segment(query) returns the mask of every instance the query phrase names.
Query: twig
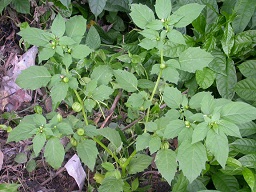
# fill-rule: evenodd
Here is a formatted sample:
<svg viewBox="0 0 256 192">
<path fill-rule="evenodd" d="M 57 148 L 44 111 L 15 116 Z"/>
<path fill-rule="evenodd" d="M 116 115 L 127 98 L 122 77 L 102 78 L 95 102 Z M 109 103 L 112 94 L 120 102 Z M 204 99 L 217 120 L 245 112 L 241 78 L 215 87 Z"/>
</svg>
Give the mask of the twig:
<svg viewBox="0 0 256 192">
<path fill-rule="evenodd" d="M 64 170 L 67 168 L 63 167 L 59 169 L 54 176 L 50 177 L 47 179 L 42 183 L 40 184 L 43 186 L 49 182 L 54 178 L 64 171 Z"/>
<path fill-rule="evenodd" d="M 121 98 L 122 92 L 121 90 L 120 90 L 117 96 L 116 96 L 112 105 L 108 112 L 109 114 L 105 119 L 100 127 L 100 129 L 104 128 L 106 124 L 112 116 L 119 100 Z"/>
<path fill-rule="evenodd" d="M 123 131 L 131 127 L 135 124 L 137 123 L 145 117 L 146 116 L 141 116 L 141 117 L 127 125 L 127 126 L 121 129 Z"/>
</svg>

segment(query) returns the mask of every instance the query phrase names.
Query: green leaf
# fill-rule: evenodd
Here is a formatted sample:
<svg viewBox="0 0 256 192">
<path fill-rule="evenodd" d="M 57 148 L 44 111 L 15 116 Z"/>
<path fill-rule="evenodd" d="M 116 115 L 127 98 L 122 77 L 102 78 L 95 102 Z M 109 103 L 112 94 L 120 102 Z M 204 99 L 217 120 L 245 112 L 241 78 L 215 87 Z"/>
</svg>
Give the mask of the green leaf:
<svg viewBox="0 0 256 192">
<path fill-rule="evenodd" d="M 45 67 L 41 66 L 32 66 L 28 68 L 24 70 L 23 70 L 16 80 L 16 83 L 21 87 L 26 89 L 30 89 L 34 90 L 39 88 L 44 87 L 48 84 L 51 78 L 51 76 L 49 72 Z"/>
<path fill-rule="evenodd" d="M 161 138 L 157 136 L 153 136 L 153 138 L 152 136 L 149 142 L 149 150 L 151 155 L 160 149 L 161 145 Z"/>
<path fill-rule="evenodd" d="M 98 16 L 103 10 L 106 4 L 106 1 L 108 0 L 88 0 L 91 12 L 95 15 L 95 18 L 99 17 Z"/>
<path fill-rule="evenodd" d="M 25 153 L 18 153 L 14 159 L 15 162 L 21 164 L 22 163 L 26 163 L 27 161 L 27 154 Z"/>
<path fill-rule="evenodd" d="M 137 110 L 138 109 L 141 107 L 148 108 L 151 103 L 148 100 L 148 96 L 146 92 L 144 91 L 142 91 L 138 93 L 134 93 L 130 95 L 126 103 L 126 106 Z"/>
<path fill-rule="evenodd" d="M 196 73 L 196 80 L 198 84 L 201 88 L 206 89 L 210 87 L 214 82 L 215 78 L 215 72 L 208 68 L 209 67 L 204 67 L 206 68 L 203 68 L 203 70 L 197 70 Z"/>
<path fill-rule="evenodd" d="M 177 119 L 178 120 L 174 120 L 170 121 L 169 125 L 168 123 L 164 131 L 164 138 L 171 139 L 172 139 L 178 136 L 181 131 L 185 128 L 185 124 L 184 121 Z"/>
<path fill-rule="evenodd" d="M 238 139 L 234 141 L 231 145 L 235 150 L 235 151 L 239 152 L 243 154 L 255 153 L 256 149 L 256 140 L 252 139 L 244 138 L 240 139 Z"/>
<path fill-rule="evenodd" d="M 214 155 L 216 159 L 223 168 L 224 168 L 228 157 L 229 149 L 227 136 L 222 132 L 220 130 L 218 135 L 214 130 L 210 129 L 207 134 L 206 141 L 205 141 L 207 149 Z"/>
<path fill-rule="evenodd" d="M 84 140 L 80 143 L 78 143 L 77 147 L 77 151 L 78 155 L 81 159 L 84 164 L 87 165 L 90 170 L 93 171 L 94 169 L 95 164 L 98 153 L 98 148 L 97 150 L 96 143 L 94 141 L 87 139 L 88 140 Z"/>
<path fill-rule="evenodd" d="M 94 100 L 90 99 L 86 99 L 84 102 L 84 105 L 87 111 L 90 112 L 91 112 L 94 107 L 96 106 L 96 102 Z"/>
<path fill-rule="evenodd" d="M 239 128 L 241 135 L 244 137 L 252 135 L 256 133 L 256 125 L 255 123 L 251 121 L 251 122 L 241 124 L 237 124 Z"/>
<path fill-rule="evenodd" d="M 114 74 L 116 78 L 116 80 L 119 85 L 123 89 L 126 91 L 131 92 L 133 92 L 137 90 L 138 81 L 136 77 L 131 73 L 127 71 L 121 70 L 114 70 Z"/>
<path fill-rule="evenodd" d="M 154 122 L 146 122 L 145 125 L 145 129 L 149 132 L 155 132 L 157 129 L 157 124 Z"/>
<path fill-rule="evenodd" d="M 213 183 L 216 189 L 220 191 L 231 192 L 235 192 L 239 190 L 239 184 L 237 180 L 234 176 L 230 175 L 226 175 L 220 172 L 218 172 L 212 175 L 212 177 Z"/>
<path fill-rule="evenodd" d="M 202 192 L 202 190 L 207 190 L 206 186 L 205 185 L 200 179 L 200 178 L 193 181 L 193 182 L 188 185 L 187 190 L 187 191 L 192 192 L 192 191 L 197 192 Z"/>
<path fill-rule="evenodd" d="M 183 96 L 181 92 L 176 88 L 172 87 L 165 87 L 163 96 L 163 100 L 164 100 L 168 107 L 173 108 L 180 108 L 183 100 Z"/>
<path fill-rule="evenodd" d="M 147 38 L 145 38 L 140 41 L 139 46 L 140 46 L 145 49 L 148 50 L 152 49 L 157 46 L 157 41 L 156 40 L 152 40 Z"/>
<path fill-rule="evenodd" d="M 155 30 L 151 29 L 145 29 L 139 32 L 139 33 L 145 37 L 146 38 L 152 40 L 157 40 L 157 38 L 161 37 L 159 36 L 159 32 Z"/>
<path fill-rule="evenodd" d="M 255 119 L 256 119 L 256 108 L 246 103 L 240 102 L 230 102 L 222 107 L 220 111 L 221 117 L 222 118 L 226 120 L 237 124 L 246 123 Z"/>
<path fill-rule="evenodd" d="M 72 63 L 72 59 L 71 55 L 66 53 L 63 57 L 62 61 L 64 65 L 68 68 L 69 68 Z"/>
<path fill-rule="evenodd" d="M 59 123 L 58 122 L 57 126 L 56 126 L 59 132 L 65 135 L 70 135 L 74 134 L 72 127 L 69 123 L 63 122 Z"/>
<path fill-rule="evenodd" d="M 171 186 L 171 181 L 172 181 L 176 172 L 178 164 L 177 164 L 176 160 L 176 156 L 175 152 L 169 149 L 162 149 L 158 151 L 155 158 L 155 162 L 158 169 L 158 170 L 161 174 L 166 180 Z"/>
<path fill-rule="evenodd" d="M 63 82 L 58 82 L 60 83 L 56 83 L 51 89 L 51 93 L 50 93 L 52 100 L 52 101 L 54 105 L 58 104 L 58 102 L 60 102 L 65 99 L 66 95 L 67 97 L 68 88 L 68 84 Z"/>
<path fill-rule="evenodd" d="M 118 149 L 121 145 L 122 143 L 121 138 L 118 132 L 119 131 L 117 131 L 114 129 L 106 127 L 107 128 L 99 129 L 99 134 L 100 134 L 106 138 L 113 144 L 116 149 Z"/>
<path fill-rule="evenodd" d="M 113 93 L 113 89 L 105 85 L 101 85 L 95 89 L 92 94 L 92 98 L 95 100 L 102 101 L 109 99 L 110 95 Z"/>
<path fill-rule="evenodd" d="M 99 48 L 101 44 L 101 41 L 100 36 L 98 32 L 95 27 L 91 26 L 86 37 L 86 43 L 91 49 L 95 50 Z"/>
<path fill-rule="evenodd" d="M 245 155 L 238 159 L 244 167 L 252 168 L 254 169 L 256 165 L 256 154 L 247 154 L 249 155 Z"/>
<path fill-rule="evenodd" d="M 240 135 L 239 127 L 235 124 L 229 121 L 224 120 L 220 120 L 218 123 L 218 127 L 220 130 L 221 128 L 223 132 L 228 136 L 232 136 L 241 138 L 241 133 Z"/>
<path fill-rule="evenodd" d="M 0 3 L 1 1 L 0 6 L 0 15 L 2 13 L 3 9 L 7 7 L 12 1 L 13 0 L 1 0 Z"/>
<path fill-rule="evenodd" d="M 157 0 L 155 6 L 155 10 L 157 15 L 160 20 L 162 19 L 166 19 L 170 14 L 172 10 L 172 5 L 171 0 Z"/>
<path fill-rule="evenodd" d="M 233 60 L 229 59 L 227 59 L 226 64 L 225 74 L 217 74 L 216 79 L 217 88 L 219 93 L 222 97 L 222 98 L 231 99 L 232 99 L 235 93 L 234 89 L 237 81 L 236 69 L 235 68 Z"/>
<path fill-rule="evenodd" d="M 39 64 L 40 63 L 45 60 L 47 60 L 52 57 L 55 53 L 55 51 L 58 49 L 53 49 L 50 47 L 42 47 L 44 48 L 40 49 L 38 56 L 39 60 Z"/>
<path fill-rule="evenodd" d="M 28 28 L 23 29 L 18 33 L 27 43 L 38 46 L 44 46 L 51 43 L 49 42 L 54 39 L 54 35 L 50 33 L 37 28 L 32 28 L 28 27 Z"/>
<path fill-rule="evenodd" d="M 98 190 L 100 192 L 118 192 L 123 191 L 123 189 L 124 183 L 122 179 L 118 179 L 115 177 L 112 176 L 108 177 L 104 178 L 104 179 Z"/>
<path fill-rule="evenodd" d="M 212 96 L 210 92 L 200 92 L 192 96 L 189 102 L 189 107 L 193 109 L 197 109 L 197 110 L 201 109 L 201 104 L 202 100 L 206 97 L 207 98 L 212 98 Z"/>
<path fill-rule="evenodd" d="M 105 162 L 101 164 L 102 167 L 108 171 L 114 171 L 115 169 L 115 168 L 113 164 L 108 162 Z"/>
<path fill-rule="evenodd" d="M 136 151 L 139 151 L 145 149 L 149 146 L 149 142 L 151 138 L 150 134 L 148 133 L 143 133 L 143 134 L 138 136 L 136 140 Z"/>
<path fill-rule="evenodd" d="M 196 70 L 202 70 L 205 66 L 206 68 L 213 59 L 213 56 L 209 53 L 198 47 L 190 47 L 180 54 L 179 59 L 180 64 L 181 66 L 181 70 L 182 70 L 194 73 Z"/>
<path fill-rule="evenodd" d="M 105 65 L 100 65 L 93 69 L 93 71 L 91 75 L 91 79 L 95 79 L 97 80 L 99 85 L 101 85 L 102 84 L 107 85 L 112 79 L 113 74 L 111 68 L 109 66 Z"/>
<path fill-rule="evenodd" d="M 167 64 L 166 63 L 167 67 L 163 70 L 162 75 L 163 79 L 167 82 L 171 82 L 172 83 L 178 84 L 179 79 L 180 81 L 180 76 L 178 71 L 173 67 L 172 67 Z"/>
<path fill-rule="evenodd" d="M 33 139 L 33 148 L 35 155 L 35 156 L 39 156 L 38 155 L 42 149 L 46 141 L 46 135 L 43 133 L 38 133 L 38 135 L 37 133 Z"/>
<path fill-rule="evenodd" d="M 138 190 L 139 184 L 139 179 L 137 178 L 134 180 L 133 181 L 131 185 L 131 189 L 132 191 L 136 191 L 137 188 Z"/>
<path fill-rule="evenodd" d="M 198 177 L 203 169 L 205 169 L 205 162 L 207 161 L 207 157 L 206 150 L 205 146 L 200 142 L 193 144 L 192 145 L 189 141 L 185 141 L 178 147 L 177 159 L 179 162 L 179 167 L 183 172 L 184 176 L 186 176 L 190 183 Z"/>
<path fill-rule="evenodd" d="M 231 23 L 227 23 L 224 31 L 224 34 L 221 40 L 222 48 L 225 54 L 229 57 L 230 54 L 234 44 L 234 33 L 233 29 L 230 24 Z"/>
<path fill-rule="evenodd" d="M 182 44 L 186 45 L 185 39 L 182 34 L 182 33 L 177 30 L 173 29 L 167 33 L 167 36 L 170 41 L 178 44 Z"/>
<path fill-rule="evenodd" d="M 81 44 L 77 45 L 72 48 L 71 55 L 74 58 L 79 59 L 83 59 L 89 55 L 92 51 L 87 45 L 86 45 Z"/>
<path fill-rule="evenodd" d="M 149 156 L 144 154 L 136 154 L 131 160 L 128 166 L 128 172 L 129 174 L 133 174 L 144 171 L 151 163 L 152 159 L 153 158 Z"/>
<path fill-rule="evenodd" d="M 244 178 L 247 183 L 253 192 L 255 191 L 255 186 L 256 182 L 255 175 L 251 170 L 245 167 L 242 172 Z"/>
<path fill-rule="evenodd" d="M 193 131 L 192 140 L 192 144 L 196 143 L 196 142 L 204 140 L 204 139 L 207 135 L 208 132 L 210 128 L 208 125 L 208 123 L 204 122 L 201 123 L 197 125 L 196 126 Z"/>
<path fill-rule="evenodd" d="M 246 77 L 255 77 L 256 75 L 256 60 L 248 60 L 244 62 L 238 66 L 239 69 L 242 74 Z"/>
<path fill-rule="evenodd" d="M 132 4 L 131 7 L 131 11 L 130 15 L 134 23 L 139 27 L 143 29 L 145 29 L 147 24 L 148 24 L 154 20 L 155 20 L 155 17 L 153 12 L 150 8 L 145 5 L 139 4 Z"/>
<path fill-rule="evenodd" d="M 244 30 L 248 24 L 255 10 L 255 6 L 256 2 L 255 0 L 237 0 L 236 4 L 235 5 L 234 10 L 237 15 L 234 20 L 233 19 L 232 25 L 234 29 L 235 33 L 239 33 L 243 31 L 245 31 Z"/>
<path fill-rule="evenodd" d="M 71 18 L 67 21 L 66 22 L 66 35 L 70 37 L 78 43 L 80 43 L 81 40 L 83 36 L 86 31 L 86 19 L 82 18 L 84 17 L 80 15 L 79 16 L 75 16 Z"/>
<path fill-rule="evenodd" d="M 33 134 L 31 134 L 31 131 L 37 127 L 33 121 L 35 115 L 26 115 L 21 121 L 18 126 L 17 126 L 9 133 L 8 137 L 7 142 L 16 141 L 16 142 L 30 138 Z"/>
<path fill-rule="evenodd" d="M 195 3 L 190 3 L 192 4 L 188 4 L 181 7 L 177 10 L 171 15 L 170 20 L 172 20 L 172 18 L 178 17 L 181 19 L 176 23 L 173 25 L 178 28 L 185 27 L 190 24 L 194 20 L 198 17 L 205 6 Z"/>
<path fill-rule="evenodd" d="M 139 79 L 138 82 L 138 86 L 139 88 L 153 90 L 154 86 L 154 82 L 150 80 L 146 79 Z"/>
<path fill-rule="evenodd" d="M 52 137 L 54 138 L 50 138 L 46 144 L 44 152 L 44 157 L 46 158 L 46 162 L 47 162 L 55 169 L 61 167 L 62 161 L 63 163 L 65 153 L 64 148 L 59 139 L 59 138 Z"/>
<path fill-rule="evenodd" d="M 246 78 L 246 79 L 239 81 L 235 86 L 235 90 L 238 95 L 242 98 L 246 100 L 253 101 L 255 101 L 256 99 L 256 78 Z"/>
<path fill-rule="evenodd" d="M 3 192 L 17 192 L 19 187 L 21 186 L 21 184 L 17 184 L 13 183 L 11 184 L 7 183 L 4 183 L 0 184 L 0 191 Z"/>
<path fill-rule="evenodd" d="M 62 18 L 61 14 L 58 14 L 54 20 L 51 26 L 51 32 L 56 35 L 56 36 L 60 38 L 61 37 L 64 35 L 65 31 L 65 21 L 63 17 Z"/>
<path fill-rule="evenodd" d="M 71 37 L 65 36 L 63 36 L 59 38 L 59 43 L 61 46 L 70 45 L 76 44 L 76 43 Z M 62 47 L 61 49 L 63 50 Z"/>
<path fill-rule="evenodd" d="M 30 2 L 26 0 L 12 0 L 12 3 L 15 8 L 16 11 L 20 13 L 27 14 L 31 13 L 30 12 Z"/>
<path fill-rule="evenodd" d="M 60 0 L 61 3 L 67 8 L 68 8 L 71 2 L 71 0 Z"/>
<path fill-rule="evenodd" d="M 181 172 L 178 174 L 177 175 L 178 178 L 176 179 L 176 183 L 174 183 L 172 190 L 172 191 L 177 192 L 175 191 L 179 192 L 183 192 L 187 191 L 187 189 L 189 182 L 187 178 L 186 178 L 182 172 Z"/>
</svg>

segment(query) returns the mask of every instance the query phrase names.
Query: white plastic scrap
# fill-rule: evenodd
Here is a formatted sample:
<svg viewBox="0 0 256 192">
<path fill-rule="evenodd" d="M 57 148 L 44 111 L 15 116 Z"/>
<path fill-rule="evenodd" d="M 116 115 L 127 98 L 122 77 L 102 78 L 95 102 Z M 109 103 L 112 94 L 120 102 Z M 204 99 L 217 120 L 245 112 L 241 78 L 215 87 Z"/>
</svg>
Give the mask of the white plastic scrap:
<svg viewBox="0 0 256 192">
<path fill-rule="evenodd" d="M 75 180 L 80 190 L 82 190 L 86 176 L 86 174 L 84 170 L 80 161 L 79 157 L 75 154 L 76 155 L 73 155 L 71 159 L 66 163 L 64 167 L 65 167 L 69 175 L 73 177 Z"/>
</svg>

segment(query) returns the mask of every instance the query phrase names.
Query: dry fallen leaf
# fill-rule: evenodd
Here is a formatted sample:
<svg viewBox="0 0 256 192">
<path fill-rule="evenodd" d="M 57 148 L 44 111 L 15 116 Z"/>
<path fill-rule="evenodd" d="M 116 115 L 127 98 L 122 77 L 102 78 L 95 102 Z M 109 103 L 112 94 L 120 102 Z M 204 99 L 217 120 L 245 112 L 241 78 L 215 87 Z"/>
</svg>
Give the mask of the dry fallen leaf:
<svg viewBox="0 0 256 192">
<path fill-rule="evenodd" d="M 5 108 L 7 111 L 16 110 L 17 110 L 20 105 L 24 102 L 30 102 L 32 98 L 30 93 L 20 88 L 15 82 L 18 76 L 21 72 L 22 70 L 26 69 L 31 66 L 35 65 L 35 59 L 38 52 L 38 48 L 35 46 L 31 47 L 26 53 L 24 53 L 18 61 L 16 57 L 13 57 L 12 61 L 9 62 L 11 66 L 5 68 L 10 70 L 5 71 L 5 75 L 2 79 L 2 81 L 0 89 L 0 111 L 3 111 Z"/>
<path fill-rule="evenodd" d="M 86 176 L 86 174 L 84 170 L 80 161 L 79 157 L 75 154 L 76 155 L 73 155 L 71 159 L 66 163 L 64 167 L 65 167 L 69 175 L 73 177 L 75 180 L 80 190 L 82 190 Z"/>
</svg>

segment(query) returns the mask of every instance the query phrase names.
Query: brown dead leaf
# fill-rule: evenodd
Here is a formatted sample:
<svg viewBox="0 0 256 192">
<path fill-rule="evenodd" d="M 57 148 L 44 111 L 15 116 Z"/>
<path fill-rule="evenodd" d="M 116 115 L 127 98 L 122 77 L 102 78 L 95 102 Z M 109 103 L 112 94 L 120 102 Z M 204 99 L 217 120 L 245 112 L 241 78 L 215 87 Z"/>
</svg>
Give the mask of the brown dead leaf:
<svg viewBox="0 0 256 192">
<path fill-rule="evenodd" d="M 17 110 L 23 102 L 28 102 L 32 100 L 32 99 L 31 95 L 29 91 L 26 91 L 20 88 L 15 82 L 18 76 L 21 72 L 22 70 L 26 69 L 31 66 L 35 65 L 35 59 L 38 52 L 38 50 L 36 46 L 31 47 L 26 53 L 23 54 L 19 60 L 17 60 L 15 56 L 10 62 L 9 60 L 9 66 L 7 67 L 5 66 L 6 71 L 5 72 L 6 76 L 3 77 L 0 89 L 0 92 L 2 96 L 0 98 L 0 109 L 2 112 L 5 108 L 7 111 L 16 110 Z"/>
</svg>

